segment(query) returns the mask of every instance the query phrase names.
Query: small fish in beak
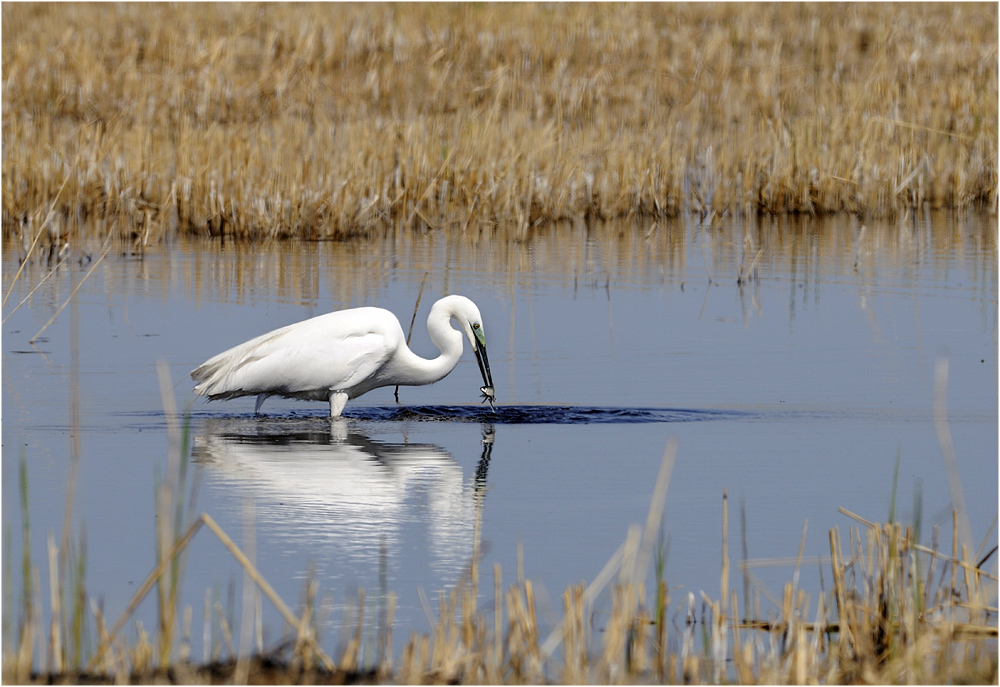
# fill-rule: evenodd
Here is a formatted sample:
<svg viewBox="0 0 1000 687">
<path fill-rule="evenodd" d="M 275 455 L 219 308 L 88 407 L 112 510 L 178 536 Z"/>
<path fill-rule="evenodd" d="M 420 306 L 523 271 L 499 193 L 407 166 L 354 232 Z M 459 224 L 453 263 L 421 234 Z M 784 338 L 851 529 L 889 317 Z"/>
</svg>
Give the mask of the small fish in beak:
<svg viewBox="0 0 1000 687">
<path fill-rule="evenodd" d="M 482 394 L 482 401 L 489 402 L 492 411 L 496 413 L 494 404 L 495 398 L 495 392 L 492 386 L 481 386 L 480 390 Z"/>
</svg>

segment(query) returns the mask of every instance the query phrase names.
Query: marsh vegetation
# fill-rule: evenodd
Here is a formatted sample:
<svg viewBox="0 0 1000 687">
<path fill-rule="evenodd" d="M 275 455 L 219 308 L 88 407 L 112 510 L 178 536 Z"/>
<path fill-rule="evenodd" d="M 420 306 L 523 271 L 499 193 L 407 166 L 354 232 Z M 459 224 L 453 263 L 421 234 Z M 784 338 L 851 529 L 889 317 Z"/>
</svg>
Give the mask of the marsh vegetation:
<svg viewBox="0 0 1000 687">
<path fill-rule="evenodd" d="M 151 242 L 178 231 L 255 239 L 271 237 L 343 238 L 391 227 L 479 233 L 503 226 L 523 238 L 532 228 L 562 219 L 740 215 L 851 212 L 865 217 L 896 218 L 927 208 L 960 209 L 997 206 L 997 7 L 987 4 L 444 5 L 10 4 L 3 6 L 3 230 L 5 239 L 45 227 L 55 242 L 81 228 Z"/>
</svg>

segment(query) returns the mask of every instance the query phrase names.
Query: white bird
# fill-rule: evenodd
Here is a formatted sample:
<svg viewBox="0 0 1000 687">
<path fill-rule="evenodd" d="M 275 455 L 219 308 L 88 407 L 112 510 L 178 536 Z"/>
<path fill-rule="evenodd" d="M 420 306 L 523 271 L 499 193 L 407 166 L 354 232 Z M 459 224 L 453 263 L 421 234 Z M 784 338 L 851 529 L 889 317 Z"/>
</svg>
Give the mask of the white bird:
<svg viewBox="0 0 1000 687">
<path fill-rule="evenodd" d="M 430 360 L 418 356 L 408 348 L 400 323 L 390 311 L 374 307 L 355 308 L 325 314 L 275 330 L 216 355 L 190 373 L 197 383 L 193 391 L 215 401 L 256 394 L 256 414 L 266 398 L 273 395 L 299 399 L 330 401 L 330 417 L 339 417 L 347 401 L 381 386 L 430 384 L 442 379 L 454 369 L 463 351 L 462 334 L 469 339 L 477 359 L 484 382 L 481 392 L 492 408 L 495 399 L 482 320 L 478 307 L 467 297 L 451 295 L 438 300 L 432 307 L 427 320 L 428 333 L 441 354 Z M 461 330 L 453 329 L 450 319 L 456 320 Z"/>
</svg>

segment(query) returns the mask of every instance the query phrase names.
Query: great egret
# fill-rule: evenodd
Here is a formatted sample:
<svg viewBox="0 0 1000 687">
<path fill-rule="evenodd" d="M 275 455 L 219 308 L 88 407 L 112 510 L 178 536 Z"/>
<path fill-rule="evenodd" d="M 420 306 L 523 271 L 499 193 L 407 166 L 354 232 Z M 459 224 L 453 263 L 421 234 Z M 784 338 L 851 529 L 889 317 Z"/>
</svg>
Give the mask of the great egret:
<svg viewBox="0 0 1000 687">
<path fill-rule="evenodd" d="M 400 323 L 392 313 L 381 308 L 363 307 L 333 312 L 280 328 L 216 355 L 190 373 L 197 383 L 194 392 L 215 401 L 256 394 L 256 414 L 266 398 L 273 395 L 299 399 L 330 401 L 330 417 L 339 417 L 347 401 L 381 386 L 430 384 L 442 379 L 454 369 L 463 351 L 462 333 L 469 339 L 477 359 L 484 382 L 481 392 L 492 408 L 495 399 L 481 315 L 477 306 L 467 297 L 452 294 L 439 300 L 432 306 L 427 321 L 427 329 L 432 341 L 442 353 L 432 361 L 419 357 L 408 348 Z M 461 332 L 450 325 L 451 318 L 458 322 Z"/>
</svg>

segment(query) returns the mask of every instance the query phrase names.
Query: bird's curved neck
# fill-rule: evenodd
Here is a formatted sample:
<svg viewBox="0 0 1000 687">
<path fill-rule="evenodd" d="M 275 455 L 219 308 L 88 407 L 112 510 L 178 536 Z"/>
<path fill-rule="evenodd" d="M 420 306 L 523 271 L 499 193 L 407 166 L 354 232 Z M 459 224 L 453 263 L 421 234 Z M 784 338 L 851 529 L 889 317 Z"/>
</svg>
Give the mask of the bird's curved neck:
<svg viewBox="0 0 1000 687">
<path fill-rule="evenodd" d="M 400 376 L 405 378 L 405 382 L 402 378 L 399 383 L 410 385 L 420 385 L 431 384 L 438 381 L 448 375 L 456 366 L 461 354 L 461 348 L 456 355 L 444 352 L 432 359 L 426 359 L 410 351 L 407 351 L 408 364 L 406 370 Z"/>
<path fill-rule="evenodd" d="M 407 348 L 405 355 L 405 369 L 403 373 L 407 379 L 406 383 L 412 385 L 420 385 L 434 383 L 448 375 L 455 367 L 463 352 L 463 334 L 450 325 L 451 313 L 432 309 L 427 325 L 428 333 L 432 341 L 440 351 L 439 355 L 432 359 L 426 359 L 414 353 Z"/>
</svg>

